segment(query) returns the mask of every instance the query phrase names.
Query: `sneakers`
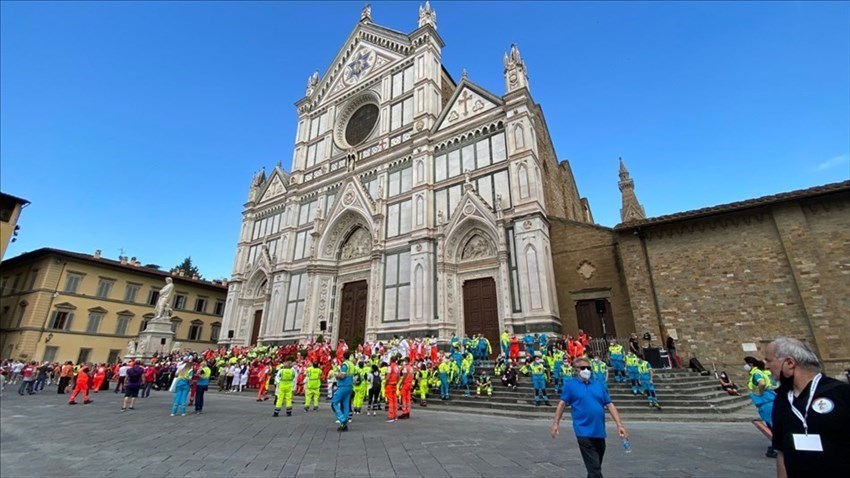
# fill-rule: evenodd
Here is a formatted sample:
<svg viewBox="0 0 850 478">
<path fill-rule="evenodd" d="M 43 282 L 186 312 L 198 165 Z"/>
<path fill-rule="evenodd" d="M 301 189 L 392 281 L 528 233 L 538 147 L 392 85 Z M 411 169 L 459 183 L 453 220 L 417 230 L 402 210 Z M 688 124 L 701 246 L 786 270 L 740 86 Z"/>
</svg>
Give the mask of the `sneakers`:
<svg viewBox="0 0 850 478">
<path fill-rule="evenodd" d="M 318 406 L 314 406 L 313 409 L 313 411 L 318 411 L 319 409 L 319 407 Z"/>
<path fill-rule="evenodd" d="M 72 401 L 68 402 L 68 405 L 75 405 L 78 403 L 75 401 Z"/>
<path fill-rule="evenodd" d="M 172 414 L 171 412 L 170 417 L 175 417 L 176 416 L 173 412 Z"/>
<path fill-rule="evenodd" d="M 410 415 L 408 414 L 403 414 L 399 416 L 399 419 L 409 419 L 410 417 Z"/>
<path fill-rule="evenodd" d="M 274 411 L 273 413 L 273 417 L 279 417 L 279 413 L 278 411 Z"/>
<path fill-rule="evenodd" d="M 123 412 L 127 411 L 127 409 L 123 407 L 121 408 L 121 412 Z"/>
<path fill-rule="evenodd" d="M 185 417 L 186 415 L 186 413 L 184 412 L 180 415 Z"/>
<path fill-rule="evenodd" d="M 397 419 L 394 418 L 386 420 L 387 423 L 393 423 L 397 421 Z"/>
<path fill-rule="evenodd" d="M 84 403 L 84 405 L 93 403 L 93 400 L 84 400 L 83 405 Z"/>
<path fill-rule="evenodd" d="M 339 433 L 340 432 L 344 432 L 348 431 L 348 426 L 346 422 L 345 424 L 341 424 L 338 428 Z"/>
</svg>

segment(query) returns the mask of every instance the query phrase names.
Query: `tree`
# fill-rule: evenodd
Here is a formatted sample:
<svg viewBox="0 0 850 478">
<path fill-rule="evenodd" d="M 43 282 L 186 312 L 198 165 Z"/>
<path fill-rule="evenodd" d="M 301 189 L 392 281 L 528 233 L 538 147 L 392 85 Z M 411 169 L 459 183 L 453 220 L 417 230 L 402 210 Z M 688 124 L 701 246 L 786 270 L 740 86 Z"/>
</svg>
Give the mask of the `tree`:
<svg viewBox="0 0 850 478">
<path fill-rule="evenodd" d="M 196 275 L 200 280 L 202 277 L 197 267 L 193 265 L 192 261 L 191 256 L 189 256 L 174 268 L 175 272 L 183 272 L 184 276 L 188 277 L 192 277 Z"/>
</svg>

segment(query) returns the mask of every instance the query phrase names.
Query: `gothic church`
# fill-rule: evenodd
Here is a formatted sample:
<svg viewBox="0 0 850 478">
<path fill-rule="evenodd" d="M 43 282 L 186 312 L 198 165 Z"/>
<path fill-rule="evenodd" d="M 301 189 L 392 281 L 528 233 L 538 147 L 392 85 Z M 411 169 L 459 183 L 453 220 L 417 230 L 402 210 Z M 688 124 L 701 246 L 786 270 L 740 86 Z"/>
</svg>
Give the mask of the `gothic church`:
<svg viewBox="0 0 850 478">
<path fill-rule="evenodd" d="M 441 64 L 443 41 L 437 31 L 436 14 L 427 2 L 419 10 L 418 28 L 408 35 L 372 23 L 369 6 L 324 76 L 310 76 L 305 96 L 296 103 L 299 117 L 292 172 L 276 167 L 270 174 L 258 173 L 250 186 L 222 328 L 233 333 L 224 343 L 284 343 L 323 336 L 329 340 L 382 340 L 397 334 L 446 337 L 483 332 L 495 346 L 501 331 L 561 332 L 547 216 L 591 223 L 587 202 L 580 198 L 568 163 L 557 161 L 541 110 L 531 97 L 526 68 L 518 48 L 512 45 L 503 58 L 505 91 L 498 95 L 475 84 L 464 73 L 457 83 Z"/>
</svg>

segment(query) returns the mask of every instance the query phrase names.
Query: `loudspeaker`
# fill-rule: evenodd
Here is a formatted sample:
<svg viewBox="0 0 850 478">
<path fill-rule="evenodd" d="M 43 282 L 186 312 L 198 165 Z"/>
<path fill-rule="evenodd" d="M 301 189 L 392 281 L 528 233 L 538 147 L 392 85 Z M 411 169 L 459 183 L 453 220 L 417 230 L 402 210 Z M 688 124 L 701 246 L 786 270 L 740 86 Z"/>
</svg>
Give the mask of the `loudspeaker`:
<svg viewBox="0 0 850 478">
<path fill-rule="evenodd" d="M 320 321 L 320 329 L 323 333 L 324 332 L 327 330 L 327 321 Z"/>
<path fill-rule="evenodd" d="M 653 368 L 658 369 L 663 368 L 663 364 L 662 362 L 660 348 L 644 348 L 643 351 L 644 358 Z"/>
<path fill-rule="evenodd" d="M 234 336 L 234 330 L 228 330 L 227 338 L 232 339 Z"/>
<path fill-rule="evenodd" d="M 597 300 L 595 301 L 596 313 L 599 315 L 603 315 L 605 314 L 607 309 L 606 305 L 607 305 L 605 300 Z"/>
<path fill-rule="evenodd" d="M 166 344 L 166 340 L 168 339 L 165 338 L 161 338 L 161 345 L 165 345 Z"/>
</svg>

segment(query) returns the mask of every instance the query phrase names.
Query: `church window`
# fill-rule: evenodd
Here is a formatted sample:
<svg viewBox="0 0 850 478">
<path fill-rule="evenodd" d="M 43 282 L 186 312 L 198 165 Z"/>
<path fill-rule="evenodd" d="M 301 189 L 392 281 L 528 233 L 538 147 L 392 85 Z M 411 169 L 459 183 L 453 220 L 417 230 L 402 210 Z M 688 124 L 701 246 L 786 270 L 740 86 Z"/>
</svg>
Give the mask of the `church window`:
<svg viewBox="0 0 850 478">
<path fill-rule="evenodd" d="M 443 180 L 447 178 L 446 158 L 445 154 L 435 157 L 435 181 L 438 182 Z"/>
<path fill-rule="evenodd" d="M 410 312 L 410 251 L 404 251 L 387 255 L 385 268 L 384 307 L 383 322 L 405 320 L 409 320 Z"/>
<path fill-rule="evenodd" d="M 425 180 L 424 175 L 424 161 L 420 160 L 417 162 L 416 179 L 417 183 L 421 183 Z"/>
<path fill-rule="evenodd" d="M 404 193 L 409 192 L 412 186 L 412 167 L 409 167 L 390 173 L 389 178 L 389 193 L 388 197 L 392 197 Z"/>
<path fill-rule="evenodd" d="M 474 144 L 470 144 L 463 147 L 461 151 L 462 162 L 463 164 L 462 168 L 463 172 L 467 171 L 473 171 L 476 169 L 475 160 Z"/>
<path fill-rule="evenodd" d="M 333 191 L 326 194 L 326 205 L 324 217 L 327 217 L 335 201 L 336 195 L 336 190 Z"/>
<path fill-rule="evenodd" d="M 414 282 L 412 291 L 414 295 L 414 317 L 417 319 L 422 319 L 424 312 L 424 299 L 426 301 L 424 285 L 424 270 L 421 264 L 417 264 L 414 274 Z"/>
<path fill-rule="evenodd" d="M 292 274 L 290 279 L 289 290 L 285 311 L 284 322 L 284 331 L 300 330 L 303 317 L 308 281 L 304 272 L 296 274 Z"/>
<path fill-rule="evenodd" d="M 484 139 L 479 141 L 475 144 L 476 154 L 476 164 L 477 168 L 482 168 L 491 165 L 490 149 L 489 144 L 490 142 L 488 137 Z"/>
<path fill-rule="evenodd" d="M 424 221 L 425 211 L 424 200 L 422 195 L 416 197 L 416 225 L 419 226 L 423 225 Z"/>
<path fill-rule="evenodd" d="M 293 260 L 299 260 L 309 256 L 312 240 L 312 235 L 311 237 L 312 228 L 307 230 L 301 231 L 296 234 L 295 245 L 295 249 L 293 255 Z"/>
<path fill-rule="evenodd" d="M 439 182 L 445 179 L 456 177 L 468 170 L 472 171 L 486 167 L 506 159 L 505 144 L 505 133 L 499 133 L 490 137 L 482 139 L 473 144 L 468 144 L 447 153 L 436 156 L 434 160 L 435 182 Z"/>
<path fill-rule="evenodd" d="M 492 162 L 494 163 L 502 161 L 506 159 L 506 155 L 505 138 L 504 133 L 495 135 L 491 138 L 492 152 Z"/>
<path fill-rule="evenodd" d="M 306 167 L 309 168 L 313 166 L 318 163 L 322 162 L 325 158 L 326 150 L 326 145 L 328 140 L 327 136 L 315 143 L 308 146 L 307 150 Z"/>
<path fill-rule="evenodd" d="M 528 168 L 524 165 L 520 165 L 518 168 L 518 177 L 520 198 L 525 198 L 529 196 L 529 191 Z"/>
<path fill-rule="evenodd" d="M 365 141 L 374 129 L 379 117 L 379 109 L 377 105 L 372 103 L 368 103 L 361 106 L 351 115 L 346 124 L 344 134 L 346 142 L 351 146 L 355 146 Z"/>
<path fill-rule="evenodd" d="M 410 97 L 391 106 L 390 123 L 390 131 L 393 131 L 409 124 L 412 123 L 413 117 L 413 98 Z"/>
<path fill-rule="evenodd" d="M 413 86 L 413 66 L 410 66 L 403 71 L 397 73 L 392 76 L 392 93 L 391 97 L 394 99 L 412 90 Z"/>
<path fill-rule="evenodd" d="M 362 185 L 363 183 L 364 188 L 367 192 L 373 199 L 377 199 L 378 182 L 378 178 L 375 174 L 371 176 L 362 180 Z"/>
<path fill-rule="evenodd" d="M 387 221 L 387 238 L 389 238 L 409 233 L 411 229 L 411 221 L 412 217 L 411 212 L 411 200 L 406 200 L 388 206 Z"/>
<path fill-rule="evenodd" d="M 508 246 L 508 266 L 510 274 L 510 279 L 512 303 L 512 312 L 522 312 L 519 288 L 519 277 L 516 256 L 516 246 L 513 228 L 507 228 L 506 231 Z"/>
<path fill-rule="evenodd" d="M 521 124 L 517 124 L 514 128 L 515 144 L 515 149 L 521 149 L 525 147 L 524 134 L 524 130 Z"/>
<path fill-rule="evenodd" d="M 306 202 L 300 205 L 298 226 L 300 226 L 311 222 L 315 219 L 316 215 L 317 201 L 313 199 L 312 201 Z"/>
<path fill-rule="evenodd" d="M 328 128 L 329 114 L 326 112 L 322 114 L 311 119 L 310 124 L 310 130 L 308 140 L 312 140 L 324 133 Z"/>
<path fill-rule="evenodd" d="M 280 229 L 280 222 L 281 214 L 277 214 L 273 216 L 272 221 L 273 221 L 272 226 L 272 233 L 277 233 Z"/>
</svg>

